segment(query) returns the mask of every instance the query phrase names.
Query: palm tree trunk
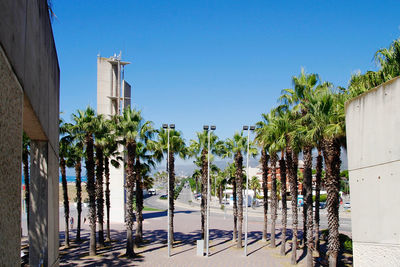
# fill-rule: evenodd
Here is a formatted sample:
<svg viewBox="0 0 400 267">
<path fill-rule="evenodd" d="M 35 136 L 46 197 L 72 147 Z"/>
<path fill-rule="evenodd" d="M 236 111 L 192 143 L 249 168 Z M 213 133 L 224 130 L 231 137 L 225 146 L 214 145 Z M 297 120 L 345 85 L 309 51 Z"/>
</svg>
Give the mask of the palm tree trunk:
<svg viewBox="0 0 400 267">
<path fill-rule="evenodd" d="M 313 235 L 313 221 L 312 190 L 312 147 L 306 146 L 303 151 L 304 159 L 304 173 L 303 177 L 305 193 L 304 197 L 306 205 L 306 219 L 307 217 L 306 226 L 307 233 L 304 245 L 308 248 L 307 249 L 306 263 L 308 267 L 313 267 L 313 252 L 314 248 Z"/>
<path fill-rule="evenodd" d="M 195 178 L 196 186 L 196 194 L 200 193 L 199 192 L 198 187 L 198 177 L 196 174 Z"/>
<path fill-rule="evenodd" d="M 303 220 L 303 233 L 302 238 L 300 241 L 301 244 L 305 246 L 306 246 L 307 238 L 307 204 L 305 200 L 306 191 L 306 187 L 304 181 L 304 175 L 303 177 L 302 188 L 301 193 L 303 196 L 303 206 L 302 210 Z"/>
<path fill-rule="evenodd" d="M 66 163 L 63 157 L 60 157 L 60 167 L 62 179 L 63 197 L 64 210 L 65 226 L 65 247 L 69 247 L 70 246 L 69 233 L 69 206 L 68 193 L 66 175 Z"/>
<path fill-rule="evenodd" d="M 292 215 L 292 230 L 293 234 L 292 243 L 292 251 L 291 264 L 294 264 L 293 265 L 297 263 L 297 248 L 298 226 L 298 222 L 297 199 L 297 194 L 298 196 L 297 187 L 298 189 L 297 180 L 297 167 L 295 171 L 294 167 L 292 155 L 292 150 L 289 146 L 286 149 L 286 161 L 288 172 L 288 176 L 289 180 L 291 197 Z"/>
<path fill-rule="evenodd" d="M 272 221 L 271 228 L 271 247 L 274 248 L 276 247 L 275 235 L 276 229 L 275 230 L 277 215 L 277 186 L 276 167 L 277 157 L 276 153 L 272 153 L 274 154 L 271 154 L 271 210 L 272 208 L 271 217 Z"/>
<path fill-rule="evenodd" d="M 242 248 L 242 235 L 243 225 L 242 227 L 243 221 L 243 173 L 242 171 L 243 159 L 242 155 L 239 150 L 235 157 L 236 173 L 237 192 L 238 196 L 238 235 L 237 248 Z"/>
<path fill-rule="evenodd" d="M 223 192 L 223 184 L 221 184 L 218 189 L 218 193 L 219 203 L 222 204 Z"/>
<path fill-rule="evenodd" d="M 201 188 L 201 239 L 205 240 L 205 224 L 207 213 L 206 215 L 207 199 L 207 177 L 208 173 L 207 156 L 207 150 L 203 149 L 201 154 L 202 168 L 201 175 L 202 173 Z"/>
<path fill-rule="evenodd" d="M 77 207 L 77 228 L 76 241 L 79 242 L 81 241 L 81 236 L 80 238 L 81 230 L 81 223 L 82 203 L 82 199 L 81 177 L 81 159 L 82 158 L 78 157 L 75 164 L 76 187 Z"/>
<path fill-rule="evenodd" d="M 109 159 L 110 158 L 106 157 L 104 159 L 104 164 L 105 184 L 106 187 L 105 192 L 106 212 L 106 218 L 107 216 L 106 223 L 106 228 L 107 226 L 106 233 L 106 242 L 111 242 L 110 227 L 110 191 L 109 187 L 110 183 L 109 161 Z"/>
<path fill-rule="evenodd" d="M 136 229 L 136 234 L 135 241 L 136 245 L 138 245 L 142 242 L 143 234 L 143 223 L 142 225 L 143 219 L 142 211 L 143 209 L 143 191 L 142 186 L 141 167 L 139 159 L 140 158 L 136 158 L 135 167 L 135 175 L 136 187 L 135 185 L 136 191 L 136 220 L 137 224 Z"/>
<path fill-rule="evenodd" d="M 264 196 L 263 197 L 264 217 L 264 222 L 263 235 L 262 239 L 267 242 L 267 236 L 268 216 L 267 217 L 268 209 L 268 166 L 269 156 L 267 153 L 266 149 L 262 149 L 261 158 L 262 172 L 263 192 Z"/>
<path fill-rule="evenodd" d="M 338 212 L 339 204 L 339 191 L 340 169 L 341 162 L 340 157 L 340 143 L 335 139 L 330 139 L 328 140 L 324 140 L 323 153 L 325 162 L 326 174 L 325 185 L 327 189 L 327 199 L 328 221 L 329 236 L 328 239 L 329 266 L 336 266 L 337 262 L 338 254 L 340 246 L 339 237 L 339 233 L 338 229 L 339 225 L 339 216 Z"/>
<path fill-rule="evenodd" d="M 96 190 L 97 212 L 97 217 L 99 229 L 98 230 L 98 240 L 100 247 L 104 247 L 105 246 L 104 239 L 104 231 L 103 227 L 104 221 L 104 204 L 103 183 L 103 151 L 101 147 L 97 146 L 95 147 L 96 151 Z"/>
<path fill-rule="evenodd" d="M 27 217 L 27 227 L 29 232 L 29 229 L 29 187 L 30 184 L 29 179 L 29 168 L 28 157 L 29 151 L 23 151 L 22 159 L 23 163 L 24 180 L 25 188 L 25 195 L 24 197 L 25 201 L 25 205 Z"/>
<path fill-rule="evenodd" d="M 321 184 L 323 159 L 322 154 L 322 150 L 321 146 L 318 146 L 318 155 L 316 161 L 316 180 L 315 207 L 315 220 L 314 224 L 315 232 L 315 248 L 318 253 L 319 253 L 319 244 L 320 246 L 319 237 L 319 230 L 320 216 L 319 212 L 320 204 L 320 194 Z"/>
<path fill-rule="evenodd" d="M 232 188 L 233 200 L 233 217 L 234 221 L 233 228 L 233 241 L 236 242 L 237 240 L 237 218 L 238 214 L 237 199 L 237 184 L 235 176 L 233 180 L 232 178 L 232 184 L 233 190 Z"/>
<path fill-rule="evenodd" d="M 169 163 L 170 183 L 170 196 L 169 200 L 170 212 L 170 222 L 169 220 L 170 228 L 169 227 L 170 234 L 170 243 L 173 244 L 174 240 L 174 210 L 175 190 L 175 181 L 174 162 L 174 156 L 173 152 L 170 151 L 169 158 Z"/>
<path fill-rule="evenodd" d="M 96 255 L 96 206 L 95 183 L 95 175 L 94 164 L 93 141 L 93 137 L 90 133 L 85 136 L 86 150 L 86 158 L 87 182 L 86 186 L 89 198 L 89 214 L 90 232 L 90 236 L 89 255 L 92 256 Z"/>
<path fill-rule="evenodd" d="M 135 257 L 134 248 L 133 230 L 134 218 L 133 204 L 134 194 L 133 194 L 135 183 L 134 168 L 134 164 L 136 148 L 136 143 L 128 143 L 127 146 L 128 157 L 128 161 L 126 167 L 127 176 L 126 179 L 126 195 L 127 199 L 126 210 L 126 217 L 127 237 L 126 256 L 131 257 Z"/>
<path fill-rule="evenodd" d="M 281 230 L 282 236 L 281 250 L 280 253 L 282 255 L 286 255 L 286 246 L 287 218 L 287 211 L 286 190 L 286 168 L 283 150 L 281 154 L 281 158 L 279 161 L 280 172 L 281 186 L 281 192 L 282 212 L 282 232 Z"/>
</svg>

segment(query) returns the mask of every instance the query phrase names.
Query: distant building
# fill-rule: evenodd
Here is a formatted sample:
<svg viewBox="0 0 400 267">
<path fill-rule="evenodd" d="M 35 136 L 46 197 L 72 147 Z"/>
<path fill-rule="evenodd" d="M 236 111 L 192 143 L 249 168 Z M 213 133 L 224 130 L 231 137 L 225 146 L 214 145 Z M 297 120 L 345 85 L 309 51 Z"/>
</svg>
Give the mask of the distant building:
<svg viewBox="0 0 400 267">
<path fill-rule="evenodd" d="M 262 185 L 262 171 L 261 164 L 254 168 L 249 168 L 249 172 L 250 178 L 254 176 L 256 176 L 259 180 L 261 187 Z M 268 181 L 268 188 L 269 194 L 271 191 L 271 165 L 269 162 Z M 279 161 L 277 161 L 276 167 L 276 171 L 277 181 L 280 181 L 281 179 L 279 163 Z M 302 174 L 304 170 L 304 163 L 301 159 L 298 162 L 298 169 Z M 290 186 L 288 177 L 288 173 L 286 173 L 286 185 L 287 191 L 289 194 L 290 190 Z M 302 183 L 298 181 L 298 193 L 301 193 L 302 189 Z M 263 195 L 263 191 L 261 190 L 259 195 Z"/>
<path fill-rule="evenodd" d="M 109 58 L 99 57 L 97 59 L 97 113 L 105 115 L 107 117 L 122 113 L 123 109 L 131 105 L 131 86 L 124 79 L 124 67 L 131 63 L 122 61 L 120 56 L 115 55 Z M 125 191 L 124 187 L 125 183 L 125 170 L 122 163 L 120 168 L 116 168 L 110 164 L 110 203 L 111 207 L 110 214 L 110 221 L 117 222 L 123 223 L 125 219 Z M 119 151 L 123 152 L 123 147 L 119 146 Z"/>
</svg>

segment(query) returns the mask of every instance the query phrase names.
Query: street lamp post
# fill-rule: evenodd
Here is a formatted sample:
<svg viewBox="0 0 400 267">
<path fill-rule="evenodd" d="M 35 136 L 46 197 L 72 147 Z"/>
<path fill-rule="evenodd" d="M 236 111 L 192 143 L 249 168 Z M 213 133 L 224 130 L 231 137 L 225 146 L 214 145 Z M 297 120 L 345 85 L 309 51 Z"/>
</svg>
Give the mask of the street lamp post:
<svg viewBox="0 0 400 267">
<path fill-rule="evenodd" d="M 169 153 L 170 148 L 169 141 L 169 135 L 170 129 L 175 129 L 175 124 L 164 124 L 162 125 L 163 129 L 167 129 L 167 169 L 168 177 L 167 194 L 168 208 L 167 212 L 168 216 L 167 227 L 167 233 L 168 253 L 168 257 L 172 256 L 171 255 L 171 244 L 170 239 L 171 239 L 170 235 L 171 229 L 170 218 L 171 220 L 170 207 L 170 179 L 169 160 L 170 162 Z"/>
<path fill-rule="evenodd" d="M 246 166 L 247 164 L 246 171 L 246 208 L 245 227 L 245 247 L 244 252 L 245 256 L 247 256 L 247 252 L 248 234 L 248 200 L 249 194 L 248 196 L 249 180 L 249 157 L 250 137 L 250 131 L 254 131 L 255 130 L 255 126 L 243 126 L 243 130 L 248 131 L 247 146 L 247 159 Z"/>
<path fill-rule="evenodd" d="M 204 125 L 203 128 L 203 130 L 207 131 L 208 135 L 208 160 L 207 183 L 207 225 L 206 244 L 206 252 L 207 258 L 209 255 L 209 227 L 210 207 L 210 136 L 211 131 L 213 131 L 216 130 L 216 126 L 211 125 L 213 126 Z M 210 131 L 209 130 L 210 128 L 212 130 Z"/>
</svg>

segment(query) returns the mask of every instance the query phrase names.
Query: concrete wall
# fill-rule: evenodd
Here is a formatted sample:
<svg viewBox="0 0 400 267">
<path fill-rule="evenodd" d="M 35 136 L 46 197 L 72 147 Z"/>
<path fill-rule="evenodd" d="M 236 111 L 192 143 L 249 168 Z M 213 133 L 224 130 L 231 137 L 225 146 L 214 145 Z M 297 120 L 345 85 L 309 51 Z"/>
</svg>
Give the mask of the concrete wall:
<svg viewBox="0 0 400 267">
<path fill-rule="evenodd" d="M 42 226 L 45 221 L 45 228 L 39 239 L 31 236 L 32 251 L 29 256 L 39 260 L 40 255 L 35 255 L 36 251 L 45 249 L 41 258 L 46 266 L 57 264 L 59 243 L 58 236 L 58 134 L 59 108 L 59 65 L 46 0 L 1 0 L 0 5 L 0 37 L 1 85 L 1 126 L 0 130 L 2 145 L 7 146 L 5 151 L 2 146 L 0 153 L 0 162 L 9 162 L 10 169 L 4 170 L 0 168 L 0 178 L 8 180 L 1 183 L 9 185 L 0 194 L 0 198 L 3 216 L 0 216 L 0 226 L 5 219 L 7 227 L 0 227 L 0 238 L 9 237 L 6 242 L 0 242 L 0 262 L 7 266 L 20 265 L 20 234 L 14 234 L 14 227 L 21 229 L 20 215 L 21 187 L 21 144 L 22 128 L 34 142 L 42 142 L 46 148 L 39 150 L 38 156 L 46 162 L 46 166 L 38 164 L 31 167 L 31 173 L 32 181 L 37 181 L 41 184 L 33 183 L 31 187 L 45 186 L 46 194 L 38 190 L 33 190 L 30 197 L 36 202 L 42 199 L 47 205 L 40 205 L 40 211 L 37 216 L 31 216 L 30 220 L 33 224 Z M 2 125 L 19 125 L 18 132 Z M 30 265 L 38 265 L 39 261 L 31 260 Z M 28 231 L 37 231 L 41 229 L 32 228 Z M 15 171 L 11 166 L 20 166 Z M 13 245 L 18 243 L 18 249 Z M 18 219 L 14 214 L 19 213 Z M 10 214 L 9 218 L 3 214 Z M 7 88 L 14 91 L 3 90 Z M 20 205 L 15 209 L 15 204 Z M 12 76 L 13 80 L 8 81 Z"/>
<path fill-rule="evenodd" d="M 400 230 L 399 226 L 400 216 L 400 140 L 399 136 L 400 130 L 400 78 L 396 78 L 354 99 L 346 104 L 346 124 L 351 198 L 352 214 L 352 229 L 354 266 L 400 266 Z"/>
<path fill-rule="evenodd" d="M 0 220 L 0 265 L 9 266 L 16 266 L 20 261 L 20 248 L 21 214 L 20 210 L 21 206 L 21 172 L 22 150 L 22 126 L 23 92 L 0 46 L 0 185 Z"/>
</svg>

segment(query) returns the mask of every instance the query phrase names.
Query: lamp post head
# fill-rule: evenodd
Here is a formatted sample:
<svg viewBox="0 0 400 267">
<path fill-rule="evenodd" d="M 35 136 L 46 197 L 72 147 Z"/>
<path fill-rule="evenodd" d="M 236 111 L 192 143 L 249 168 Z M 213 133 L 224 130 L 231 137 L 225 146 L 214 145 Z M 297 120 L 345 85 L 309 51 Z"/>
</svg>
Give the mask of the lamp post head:
<svg viewBox="0 0 400 267">
<path fill-rule="evenodd" d="M 175 129 L 175 124 L 171 124 L 169 125 L 170 129 Z"/>
<path fill-rule="evenodd" d="M 162 124 L 162 128 L 165 129 L 169 128 L 168 127 L 168 124 Z"/>
<path fill-rule="evenodd" d="M 216 126 L 214 125 L 212 125 L 211 128 L 211 130 L 216 130 Z"/>
<path fill-rule="evenodd" d="M 203 131 L 204 130 L 208 131 L 209 130 L 209 126 L 208 125 L 204 125 L 203 127 Z"/>
<path fill-rule="evenodd" d="M 243 126 L 243 130 L 248 130 L 250 128 L 247 126 Z"/>
<path fill-rule="evenodd" d="M 255 130 L 255 126 L 250 126 L 250 130 L 253 131 Z"/>
</svg>

